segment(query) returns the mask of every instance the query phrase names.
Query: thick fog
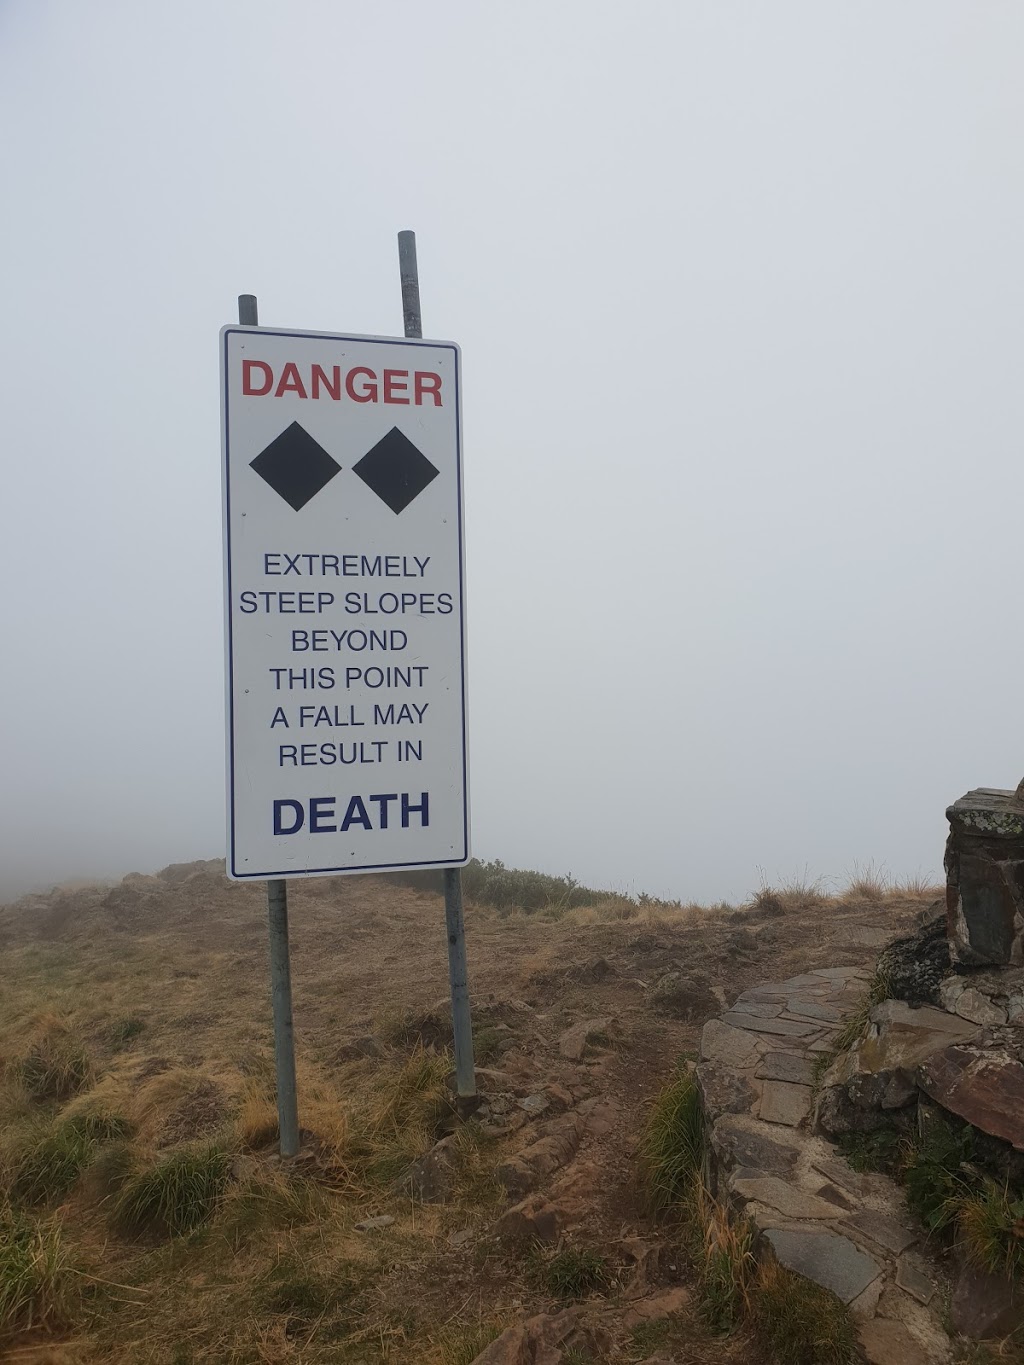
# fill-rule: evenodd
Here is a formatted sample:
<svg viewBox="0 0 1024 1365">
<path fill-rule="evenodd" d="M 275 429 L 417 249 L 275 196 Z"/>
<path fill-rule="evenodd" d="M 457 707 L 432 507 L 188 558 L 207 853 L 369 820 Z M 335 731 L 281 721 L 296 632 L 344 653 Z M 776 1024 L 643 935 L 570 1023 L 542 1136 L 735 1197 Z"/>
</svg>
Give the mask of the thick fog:
<svg viewBox="0 0 1024 1365">
<path fill-rule="evenodd" d="M 947 804 L 973 786 L 1015 786 L 1022 775 L 1020 577 L 1024 192 L 1021 170 L 1023 8 L 1009 0 L 710 3 L 700 0 L 389 3 L 7 0 L 0 4 L 2 251 L 3 895 L 73 876 L 142 870 L 224 852 L 223 628 L 217 335 L 243 291 L 258 294 L 262 323 L 376 334 L 401 333 L 396 231 L 417 231 L 425 334 L 461 343 L 464 365 L 473 852 L 607 886 L 687 899 L 740 899 L 764 878 L 844 877 L 871 862 L 897 877 L 939 873 Z"/>
</svg>

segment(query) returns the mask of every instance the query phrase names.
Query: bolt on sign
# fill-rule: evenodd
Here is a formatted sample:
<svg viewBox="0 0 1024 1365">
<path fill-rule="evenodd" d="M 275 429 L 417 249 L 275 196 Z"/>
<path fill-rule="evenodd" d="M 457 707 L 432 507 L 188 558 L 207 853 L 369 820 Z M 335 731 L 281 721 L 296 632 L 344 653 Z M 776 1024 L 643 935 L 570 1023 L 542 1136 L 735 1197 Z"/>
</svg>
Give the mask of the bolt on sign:
<svg viewBox="0 0 1024 1365">
<path fill-rule="evenodd" d="M 469 857 L 459 349 L 455 344 L 228 326 L 221 332 L 227 662 L 228 872 L 235 879 L 290 877 L 464 864 Z"/>
</svg>

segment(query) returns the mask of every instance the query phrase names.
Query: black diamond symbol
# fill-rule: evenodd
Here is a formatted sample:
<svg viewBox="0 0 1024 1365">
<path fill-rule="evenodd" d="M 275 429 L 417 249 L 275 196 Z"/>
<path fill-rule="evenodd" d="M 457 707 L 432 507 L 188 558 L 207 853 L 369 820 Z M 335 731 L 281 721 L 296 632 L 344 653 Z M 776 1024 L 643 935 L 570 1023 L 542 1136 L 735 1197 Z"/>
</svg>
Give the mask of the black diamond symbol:
<svg viewBox="0 0 1024 1365">
<path fill-rule="evenodd" d="M 298 422 L 293 422 L 252 461 L 250 467 L 295 510 L 299 510 L 325 486 L 342 468 Z"/>
<path fill-rule="evenodd" d="M 352 469 L 396 514 L 402 512 L 427 486 L 440 473 L 414 444 L 396 428 L 391 429 Z"/>
</svg>

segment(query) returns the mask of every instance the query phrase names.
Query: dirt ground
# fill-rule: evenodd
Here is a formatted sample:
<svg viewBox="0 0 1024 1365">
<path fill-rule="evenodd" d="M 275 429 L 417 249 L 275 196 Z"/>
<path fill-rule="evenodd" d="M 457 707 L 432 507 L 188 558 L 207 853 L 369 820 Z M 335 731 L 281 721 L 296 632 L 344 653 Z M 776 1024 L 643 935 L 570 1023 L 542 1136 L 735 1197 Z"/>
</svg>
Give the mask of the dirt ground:
<svg viewBox="0 0 1024 1365">
<path fill-rule="evenodd" d="M 884 891 L 869 885 L 837 898 L 797 889 L 736 910 L 606 902 L 565 912 L 556 905 L 530 915 L 467 904 L 469 968 L 485 1108 L 474 1120 L 473 1176 L 437 1203 L 411 1198 L 398 1185 L 326 1190 L 324 1208 L 307 1221 L 263 1219 L 253 1235 L 213 1227 L 171 1243 L 143 1244 L 114 1237 L 86 1178 L 58 1210 L 91 1286 L 84 1310 L 68 1329 L 0 1344 L 0 1358 L 23 1361 L 261 1361 L 416 1362 L 465 1365 L 503 1325 L 564 1308 L 543 1276 L 544 1259 L 567 1247 L 591 1249 L 601 1259 L 604 1280 L 580 1302 L 575 1334 L 558 1359 L 760 1365 L 758 1348 L 743 1336 L 715 1337 L 699 1315 L 671 1223 L 647 1216 L 638 1174 L 637 1143 L 650 1102 L 683 1059 L 695 1053 L 702 1021 L 745 989 L 816 967 L 870 963 L 888 938 L 909 930 L 937 893 Z M 234 1121 L 249 1077 L 269 1067 L 270 1035 L 264 887 L 228 883 L 214 862 L 36 896 L 0 910 L 4 986 L 0 1012 L 0 1060 L 11 1068 L 45 1013 L 69 1020 L 95 1060 L 97 1086 L 129 1098 L 161 1077 L 175 1077 L 149 1142 L 160 1151 L 217 1134 Z M 289 886 L 295 1029 L 300 1063 L 300 1113 L 307 1153 L 315 1148 L 325 1085 L 340 1105 L 394 1055 L 447 1046 L 447 962 L 441 897 L 376 878 L 314 879 Z M 503 1232 L 502 1218 L 516 1199 L 516 1158 L 549 1134 L 563 1156 L 524 1192 L 557 1214 L 557 1238 L 542 1256 Z M 349 1285 L 352 1307 L 344 1322 L 269 1307 L 256 1289 L 285 1262 Z M 655 989 L 670 973 L 705 975 L 712 992 L 693 1008 Z M 383 1228 L 359 1232 L 357 1222 L 381 1215 L 395 1220 Z M 243 1160 L 274 1167 L 272 1144 Z M 589 1041 L 575 1048 L 571 1030 L 589 1022 Z"/>
</svg>

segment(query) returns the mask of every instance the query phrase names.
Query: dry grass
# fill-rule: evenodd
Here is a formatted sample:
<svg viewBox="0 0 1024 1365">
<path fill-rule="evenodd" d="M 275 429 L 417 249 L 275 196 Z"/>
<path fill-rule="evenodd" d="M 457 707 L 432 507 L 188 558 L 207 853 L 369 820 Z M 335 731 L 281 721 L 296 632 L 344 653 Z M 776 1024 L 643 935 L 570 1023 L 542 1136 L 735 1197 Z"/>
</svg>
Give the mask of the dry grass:
<svg viewBox="0 0 1024 1365">
<path fill-rule="evenodd" d="M 57 1220 L 37 1221 L 8 1207 L 0 1206 L 0 1343 L 18 1333 L 40 1328 L 55 1329 L 73 1322 L 81 1301 L 81 1282 L 73 1257 L 63 1237 L 61 1225 Z"/>
</svg>

